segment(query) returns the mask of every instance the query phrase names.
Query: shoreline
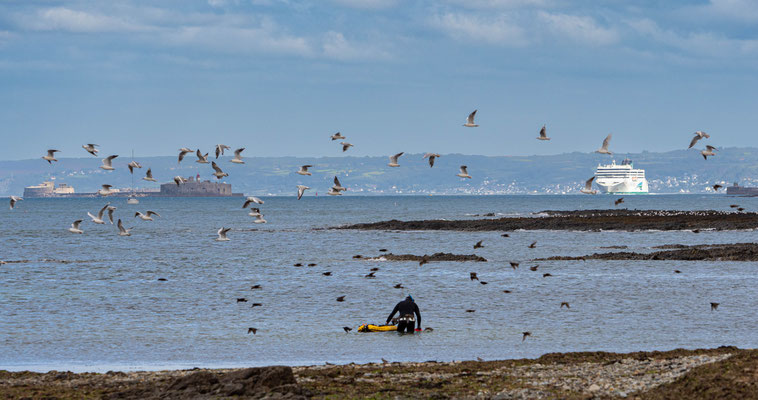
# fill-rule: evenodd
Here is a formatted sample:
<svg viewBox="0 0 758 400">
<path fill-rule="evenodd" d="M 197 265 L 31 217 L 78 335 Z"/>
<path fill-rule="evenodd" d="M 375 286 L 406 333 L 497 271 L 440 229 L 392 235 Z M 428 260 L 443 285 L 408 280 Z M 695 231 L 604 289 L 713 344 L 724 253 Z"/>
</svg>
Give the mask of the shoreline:
<svg viewBox="0 0 758 400">
<path fill-rule="evenodd" d="M 519 230 L 533 231 L 538 230 L 607 231 L 645 231 L 656 230 L 663 231 L 736 230 L 748 230 L 758 228 L 758 213 L 746 212 L 706 210 L 694 211 L 659 210 L 604 209 L 606 210 L 585 210 L 563 211 L 547 210 L 535 213 L 528 217 L 512 217 L 460 220 L 415 220 L 407 221 L 393 220 L 345 225 L 331 228 L 341 230 L 428 231 L 429 230 L 466 231 L 474 232 L 483 231 L 500 231 L 507 232 Z"/>
<path fill-rule="evenodd" d="M 758 394 L 758 350 L 748 350 L 725 346 L 720 348 L 622 353 L 597 352 L 549 353 L 535 359 L 520 359 L 487 361 L 417 362 L 295 366 L 278 366 L 251 368 L 203 369 L 93 373 L 79 373 L 52 371 L 45 373 L 0 371 L 0 397 L 10 399 L 33 398 L 108 398 L 131 399 L 183 398 L 260 398 L 264 397 L 293 399 L 320 398 L 340 399 L 345 398 L 448 398 L 475 397 L 484 399 L 507 398 L 587 398 L 594 397 L 685 398 L 713 398 L 712 393 L 727 393 L 733 398 L 755 398 Z"/>
</svg>

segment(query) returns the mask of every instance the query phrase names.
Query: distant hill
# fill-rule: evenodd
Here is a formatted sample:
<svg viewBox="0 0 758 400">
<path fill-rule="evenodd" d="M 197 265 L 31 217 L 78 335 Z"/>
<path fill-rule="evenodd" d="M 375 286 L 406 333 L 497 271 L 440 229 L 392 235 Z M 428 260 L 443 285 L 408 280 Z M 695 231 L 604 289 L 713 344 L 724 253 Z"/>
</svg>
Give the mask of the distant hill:
<svg viewBox="0 0 758 400">
<path fill-rule="evenodd" d="M 729 184 L 736 182 L 746 186 L 758 186 L 758 148 L 725 148 L 717 151 L 717 156 L 704 160 L 696 150 L 679 150 L 661 153 L 647 152 L 607 156 L 591 153 L 570 153 L 548 156 L 504 156 L 492 157 L 473 155 L 447 154 L 437 159 L 434 168 L 430 168 L 420 154 L 406 154 L 399 158 L 400 168 L 389 168 L 387 157 L 256 157 L 246 158 L 244 165 L 231 164 L 228 157 L 222 157 L 218 163 L 230 176 L 221 181 L 232 184 L 235 192 L 264 195 L 294 195 L 296 184 L 306 184 L 318 193 L 326 193 L 335 174 L 349 190 L 346 194 L 483 194 L 576 193 L 586 179 L 592 176 L 598 163 L 630 157 L 638 168 L 645 169 L 652 193 L 705 192 L 714 183 Z M 119 188 L 131 187 L 131 177 L 126 166 L 130 158 L 122 156 L 113 161 L 117 171 L 107 172 L 99 169 L 100 157 L 80 158 L 63 158 L 52 166 L 41 160 L 0 161 L 0 195 L 20 195 L 25 187 L 55 177 L 56 181 L 74 186 L 77 192 L 94 192 L 105 182 Z M 170 182 L 175 175 L 192 176 L 200 174 L 201 179 L 213 179 L 210 165 L 196 163 L 191 153 L 181 164 L 177 164 L 176 156 L 136 158 L 145 168 L 135 171 L 135 187 L 156 188 L 160 185 L 140 180 L 148 168 L 152 168 L 154 177 L 161 183 Z M 455 176 L 460 165 L 466 165 L 473 178 L 464 180 Z M 302 164 L 312 164 L 312 176 L 302 176 L 295 173 Z"/>
</svg>

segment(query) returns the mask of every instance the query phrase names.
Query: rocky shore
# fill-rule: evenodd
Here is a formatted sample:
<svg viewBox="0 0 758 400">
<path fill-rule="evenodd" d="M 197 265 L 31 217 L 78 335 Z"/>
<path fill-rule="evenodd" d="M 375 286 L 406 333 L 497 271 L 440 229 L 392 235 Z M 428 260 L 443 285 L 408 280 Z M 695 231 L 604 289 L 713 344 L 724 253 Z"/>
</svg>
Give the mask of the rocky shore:
<svg viewBox="0 0 758 400">
<path fill-rule="evenodd" d="M 707 350 L 676 350 L 664 352 L 610 353 L 600 352 L 547 354 L 537 359 L 494 361 L 477 361 L 405 363 L 385 363 L 311 366 L 307 367 L 275 367 L 215 370 L 198 369 L 181 371 L 84 373 L 56 372 L 41 373 L 0 371 L 0 398 L 15 399 L 281 399 L 425 398 L 528 399 L 566 398 L 571 399 L 604 398 L 623 398 L 658 399 L 669 398 L 707 399 L 719 398 L 758 399 L 758 350 L 742 350 L 730 346 Z"/>
<path fill-rule="evenodd" d="M 585 260 L 590 259 L 613 260 L 673 260 L 696 261 L 758 261 L 758 244 L 754 243 L 738 243 L 734 244 L 721 244 L 699 245 L 688 246 L 686 245 L 666 245 L 654 247 L 660 249 L 666 249 L 648 253 L 626 252 L 616 252 L 596 253 L 589 255 L 577 257 L 569 256 L 556 256 L 537 260 Z"/>
<path fill-rule="evenodd" d="M 405 221 L 394 220 L 368 223 L 362 223 L 337 227 L 334 229 L 383 230 L 394 230 L 398 231 L 423 230 L 490 231 L 539 230 L 568 230 L 591 231 L 614 230 L 623 231 L 660 230 L 741 230 L 758 228 L 758 213 L 728 212 L 709 210 L 695 211 L 633 210 L 614 210 L 548 211 L 537 212 L 531 217 L 514 217 L 460 220 L 427 220 Z"/>
</svg>

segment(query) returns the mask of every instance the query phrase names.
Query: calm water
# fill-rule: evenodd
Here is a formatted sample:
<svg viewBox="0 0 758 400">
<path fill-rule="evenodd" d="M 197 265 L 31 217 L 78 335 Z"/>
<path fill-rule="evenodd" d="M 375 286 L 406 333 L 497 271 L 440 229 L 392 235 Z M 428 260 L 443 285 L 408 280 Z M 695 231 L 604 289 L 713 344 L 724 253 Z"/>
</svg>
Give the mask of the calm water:
<svg viewBox="0 0 758 400">
<path fill-rule="evenodd" d="M 600 261 L 574 262 L 540 262 L 539 272 L 529 271 L 530 259 L 555 255 L 582 255 L 605 250 L 601 246 L 628 245 L 631 250 L 648 251 L 657 244 L 756 242 L 756 232 L 572 232 L 518 231 L 503 239 L 499 233 L 345 231 L 313 229 L 342 224 L 390 219 L 471 218 L 470 214 L 492 212 L 508 215 L 523 215 L 546 209 L 610 208 L 613 196 L 325 197 L 269 198 L 261 208 L 269 224 L 255 226 L 238 199 L 142 199 L 140 205 L 127 205 L 125 199 L 111 199 L 127 227 L 135 226 L 131 237 L 118 237 L 115 226 L 89 223 L 85 212 L 95 212 L 106 202 L 101 199 L 29 199 L 19 203 L 15 211 L 0 211 L 0 260 L 30 260 L 0 266 L 0 369 L 95 371 L 149 369 L 364 362 L 446 360 L 536 357 L 547 352 L 590 351 L 628 351 L 721 346 L 758 347 L 756 324 L 758 265 L 746 262 Z M 433 326 L 434 332 L 402 336 L 395 333 L 345 334 L 341 327 L 383 322 L 397 301 L 411 292 L 421 309 L 424 327 Z M 725 209 L 737 202 L 750 210 L 758 210 L 758 200 L 714 195 L 626 196 L 626 207 L 644 209 Z M 470 255 L 477 240 L 484 240 L 485 248 L 476 250 L 488 263 L 441 263 L 375 262 L 351 259 L 354 254 L 378 255 L 380 247 L 399 253 L 426 254 L 441 251 Z M 136 210 L 161 213 L 154 223 L 132 218 Z M 232 227 L 230 243 L 213 241 L 220 226 Z M 65 231 L 74 219 L 83 219 L 84 236 Z M 469 281 L 469 272 L 476 272 L 487 285 Z M 375 279 L 364 278 L 371 267 L 380 267 Z M 521 261 L 521 268 L 512 271 L 507 261 Z M 711 301 L 722 303 L 717 312 L 708 311 Z M 521 331 L 532 331 L 533 337 L 521 342 Z M 292 267 L 295 262 L 319 264 L 315 267 Z M 571 310 L 559 309 L 561 301 L 570 301 Z M 258 335 L 247 335 L 247 327 L 259 328 Z M 262 284 L 263 290 L 250 291 L 251 284 Z M 236 303 L 238 297 L 246 297 L 249 303 Z M 399 282 L 407 289 L 392 289 Z M 526 247 L 537 240 L 537 249 Z M 343 304 L 334 300 L 345 294 Z"/>
</svg>

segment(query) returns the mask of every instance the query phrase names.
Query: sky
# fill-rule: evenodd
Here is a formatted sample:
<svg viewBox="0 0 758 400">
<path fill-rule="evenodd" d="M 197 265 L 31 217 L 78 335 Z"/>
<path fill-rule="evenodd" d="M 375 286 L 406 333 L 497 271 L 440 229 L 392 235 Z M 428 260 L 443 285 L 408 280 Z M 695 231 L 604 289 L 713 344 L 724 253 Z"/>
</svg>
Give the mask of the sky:
<svg viewBox="0 0 758 400">
<path fill-rule="evenodd" d="M 606 134 L 613 133 L 612 152 L 665 151 L 687 147 L 694 130 L 711 133 L 708 143 L 719 147 L 758 146 L 758 0 L 667 1 L 471 0 L 136 0 L 104 1 L 2 0 L 0 8 L 0 160 L 40 158 L 49 147 L 61 150 L 60 157 L 88 157 L 80 146 L 85 143 L 101 144 L 101 154 L 172 155 L 182 146 L 210 151 L 216 143 L 245 148 L 245 156 L 339 156 L 342 148 L 328 137 L 339 130 L 354 146 L 344 155 L 360 156 L 426 152 L 495 155 L 554 154 L 597 150 Z M 476 108 L 478 128 L 463 128 L 466 116 Z M 552 141 L 535 140 L 543 123 Z"/>
</svg>

